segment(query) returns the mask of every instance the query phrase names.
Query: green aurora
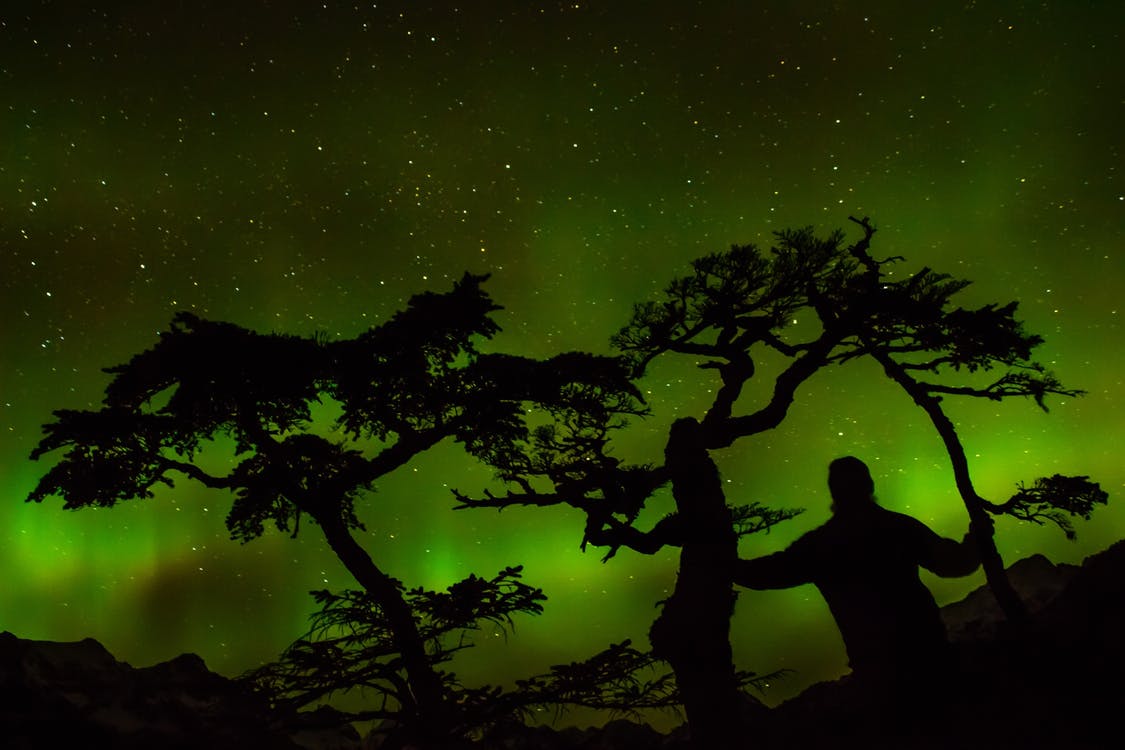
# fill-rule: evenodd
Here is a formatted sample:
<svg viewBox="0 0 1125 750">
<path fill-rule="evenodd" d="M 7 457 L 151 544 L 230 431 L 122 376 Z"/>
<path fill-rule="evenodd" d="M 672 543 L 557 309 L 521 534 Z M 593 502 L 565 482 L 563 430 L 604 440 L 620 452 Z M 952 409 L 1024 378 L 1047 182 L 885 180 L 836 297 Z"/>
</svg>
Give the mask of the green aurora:
<svg viewBox="0 0 1125 750">
<path fill-rule="evenodd" d="M 1125 536 L 1122 385 L 1125 206 L 1122 148 L 1125 5 L 1115 2 L 910 4 L 878 2 L 687 3 L 542 3 L 434 4 L 192 3 L 6 3 L 0 16 L 0 480 L 6 499 L 0 514 L 0 627 L 27 639 L 100 639 L 119 658 L 141 666 L 194 650 L 217 672 L 233 675 L 273 657 L 304 630 L 312 589 L 355 585 L 312 528 L 295 540 L 274 532 L 244 547 L 227 539 L 228 497 L 184 482 L 153 500 L 73 513 L 22 501 L 46 467 L 26 460 L 53 408 L 96 408 L 108 377 L 100 371 L 151 345 L 178 309 L 260 330 L 349 337 L 383 320 L 420 290 L 446 290 L 463 271 L 488 272 L 503 331 L 488 348 L 538 356 L 576 349 L 604 352 L 636 302 L 654 295 L 693 258 L 738 243 L 768 244 L 772 230 L 811 224 L 823 233 L 869 214 L 879 228 L 872 251 L 974 280 L 964 305 L 1018 299 L 1027 328 L 1046 337 L 1038 357 L 1085 398 L 1050 402 L 1050 415 L 1022 402 L 951 404 L 981 495 L 1005 500 L 1018 482 L 1053 473 L 1088 474 L 1111 493 L 1111 502 L 1069 542 L 1056 530 L 999 521 L 998 543 L 1006 562 L 1037 552 L 1071 563 Z M 625 550 L 607 564 L 579 549 L 582 519 L 564 510 L 452 511 L 451 487 L 478 492 L 492 477 L 453 446 L 444 444 L 382 484 L 361 509 L 373 558 L 407 584 L 435 587 L 518 563 L 549 598 L 545 615 L 520 621 L 512 637 L 488 633 L 454 667 L 467 682 L 506 681 L 644 634 L 675 580 L 675 552 L 646 557 Z M 820 373 L 806 385 L 782 427 L 716 453 L 732 502 L 757 500 L 809 510 L 771 533 L 742 540 L 744 557 L 774 551 L 828 517 L 827 461 L 851 453 L 870 462 L 881 502 L 958 539 L 968 525 L 939 439 L 923 414 L 872 366 L 852 365 Z M 741 594 L 732 635 L 741 668 L 798 670 L 766 694 L 769 703 L 846 669 L 842 647 L 826 608 L 813 587 Z M 643 382 L 655 414 L 620 434 L 621 455 L 656 461 L 673 417 L 699 413 L 713 383 L 689 361 L 657 363 Z M 941 603 L 955 600 L 984 580 L 979 573 L 963 580 L 927 579 Z M 647 513 L 653 521 L 672 507 L 666 493 Z"/>
</svg>

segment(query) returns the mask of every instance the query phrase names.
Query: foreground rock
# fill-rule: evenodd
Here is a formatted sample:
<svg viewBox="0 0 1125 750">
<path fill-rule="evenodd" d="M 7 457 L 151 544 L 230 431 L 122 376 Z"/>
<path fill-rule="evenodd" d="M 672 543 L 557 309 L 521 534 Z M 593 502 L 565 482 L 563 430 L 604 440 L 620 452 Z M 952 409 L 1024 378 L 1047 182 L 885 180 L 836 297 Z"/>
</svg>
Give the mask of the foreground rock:
<svg viewBox="0 0 1125 750">
<path fill-rule="evenodd" d="M 291 738 L 273 727 L 266 705 L 230 680 L 208 670 L 200 657 L 190 653 L 157 665 L 139 669 L 118 661 L 95 639 L 66 643 L 20 639 L 8 632 L 0 633 L 0 747 L 12 750 L 70 748 L 128 750 L 211 748 L 218 750 L 299 750 L 303 748 L 359 748 L 359 735 L 352 729 L 300 732 Z"/>
</svg>

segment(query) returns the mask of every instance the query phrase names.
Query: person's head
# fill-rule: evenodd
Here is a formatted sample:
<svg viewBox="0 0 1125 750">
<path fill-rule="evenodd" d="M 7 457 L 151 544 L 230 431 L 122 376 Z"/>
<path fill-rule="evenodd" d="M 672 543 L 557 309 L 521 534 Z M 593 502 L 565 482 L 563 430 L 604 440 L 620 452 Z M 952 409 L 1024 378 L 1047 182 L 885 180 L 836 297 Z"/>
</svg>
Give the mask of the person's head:
<svg viewBox="0 0 1125 750">
<path fill-rule="evenodd" d="M 851 508 L 873 502 L 874 486 L 868 467 L 864 462 L 852 456 L 846 456 L 832 461 L 829 466 L 828 484 L 833 502 L 832 508 L 834 512 L 843 509 Z"/>
</svg>

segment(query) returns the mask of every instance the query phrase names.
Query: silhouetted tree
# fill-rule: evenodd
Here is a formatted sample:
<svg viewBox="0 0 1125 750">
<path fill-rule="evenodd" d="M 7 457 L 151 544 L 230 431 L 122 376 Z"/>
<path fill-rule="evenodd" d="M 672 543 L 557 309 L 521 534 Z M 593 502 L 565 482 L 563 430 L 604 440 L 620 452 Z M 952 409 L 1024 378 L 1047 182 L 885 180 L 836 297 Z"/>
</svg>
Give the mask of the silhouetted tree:
<svg viewBox="0 0 1125 750">
<path fill-rule="evenodd" d="M 952 421 L 945 414 L 941 399 L 952 396 L 1000 400 L 1013 397 L 1031 398 L 1045 412 L 1047 395 L 1079 396 L 1084 392 L 1064 387 L 1052 373 L 1032 358 L 1032 350 L 1044 341 L 1039 335 L 1026 333 L 1015 315 L 1019 303 L 989 304 L 973 310 L 952 306 L 953 297 L 971 283 L 924 268 L 900 281 L 889 281 L 885 268 L 899 259 L 873 260 L 867 249 L 875 230 L 868 219 L 852 219 L 865 231 L 865 240 L 850 250 L 862 269 L 857 287 L 844 300 L 825 299 L 824 304 L 838 303 L 846 315 L 855 316 L 854 332 L 831 359 L 839 363 L 858 356 L 869 356 L 926 412 L 943 442 L 951 462 L 956 486 L 971 519 L 988 514 L 1007 514 L 1023 520 L 1055 522 L 1069 538 L 1075 537 L 1068 514 L 1088 518 L 1095 505 L 1106 503 L 1108 495 L 1086 477 L 1064 477 L 1060 475 L 1035 480 L 1031 489 L 1023 486 L 1005 503 L 991 503 L 980 496 L 973 486 L 967 457 Z M 1018 626 L 1027 619 L 1026 609 L 1009 582 L 992 535 L 978 535 L 982 563 L 992 591 L 1009 620 Z M 1000 372 L 983 383 L 977 373 Z"/>
<path fill-rule="evenodd" d="M 435 666 L 449 650 L 428 651 L 440 598 L 410 592 L 378 566 L 352 533 L 361 528 L 354 505 L 374 483 L 443 440 L 457 440 L 470 455 L 494 463 L 507 463 L 527 436 L 525 418 L 529 403 L 557 412 L 590 403 L 597 410 L 638 411 L 640 403 L 619 361 L 582 354 L 564 354 L 546 361 L 480 353 L 475 343 L 499 330 L 490 315 L 498 308 L 480 286 L 486 277 L 466 274 L 449 292 L 419 294 L 387 322 L 350 339 L 336 341 L 256 332 L 182 312 L 155 346 L 106 371 L 113 376 L 100 410 L 57 410 L 32 458 L 59 451 L 62 458 L 44 475 L 27 499 L 37 502 L 55 494 L 65 499 L 65 508 L 108 507 L 133 498 L 152 498 L 158 484 L 171 488 L 179 476 L 234 495 L 226 522 L 233 538 L 245 543 L 263 534 L 267 522 L 296 536 L 302 516 L 318 525 L 329 546 L 362 588 L 365 603 L 377 610 L 381 653 L 372 656 L 370 670 L 391 685 L 399 720 L 419 739 L 434 746 L 453 735 L 457 720 L 444 678 Z M 482 587 L 480 578 L 461 582 L 450 594 L 470 598 L 509 591 L 502 603 L 514 612 L 536 608 L 536 597 L 508 576 Z M 332 440 L 318 433 L 311 409 L 322 401 L 336 402 L 340 410 Z M 217 472 L 199 456 L 225 446 L 230 450 L 230 470 Z M 340 614 L 340 599 L 325 594 L 324 623 Z M 485 602 L 476 602 L 463 617 L 489 617 Z M 376 657 L 394 653 L 392 663 Z M 507 616 L 503 606 L 491 615 Z"/>
<path fill-rule="evenodd" d="M 521 455 L 500 466 L 500 476 L 512 484 L 508 492 L 474 497 L 456 492 L 460 508 L 567 504 L 585 512 L 587 520 L 582 543 L 608 547 L 607 559 L 623 546 L 648 554 L 669 545 L 682 548 L 676 587 L 649 635 L 655 653 L 673 666 L 697 747 L 725 748 L 737 745 L 737 689 L 730 657 L 729 625 L 735 597 L 726 571 L 737 556 L 737 534 L 783 520 L 787 514 L 758 504 L 733 508 L 726 502 L 710 452 L 780 425 L 804 381 L 826 366 L 869 356 L 929 414 L 948 451 L 959 490 L 971 515 L 1005 513 L 1032 521 L 1052 520 L 1067 529 L 1066 513 L 1087 517 L 1095 503 L 1105 503 L 1105 493 L 1085 477 L 1052 477 L 1022 490 L 1004 504 L 987 503 L 972 490 L 967 461 L 953 426 L 940 408 L 942 395 L 996 399 L 1030 395 L 1041 407 L 1048 394 L 1076 395 L 1030 357 L 1041 338 L 1026 334 L 1014 317 L 1015 303 L 969 310 L 949 308 L 950 298 L 968 284 L 925 269 L 899 282 L 887 279 L 883 269 L 901 258 L 874 261 L 868 250 L 875 230 L 868 220 L 854 220 L 865 232 L 860 240 L 845 246 L 843 231 L 819 239 L 810 229 L 781 231 L 767 254 L 750 245 L 694 260 L 692 274 L 672 281 L 660 300 L 637 304 L 631 320 L 612 340 L 639 378 L 658 356 L 685 355 L 719 376 L 713 400 L 701 417 L 679 419 L 672 425 L 662 465 L 624 465 L 605 456 L 605 428 L 559 422 L 539 428 Z M 1022 612 L 991 538 L 984 538 L 982 552 L 989 581 L 1009 616 L 1018 621 Z M 783 361 L 766 402 L 754 408 L 740 401 L 744 387 L 756 374 L 755 358 L 768 351 Z M 634 527 L 639 513 L 656 489 L 670 480 L 676 511 L 647 531 Z M 986 385 L 955 384 L 956 375 L 1003 368 L 1004 373 Z M 814 317 L 818 325 L 794 327 L 789 324 L 799 314 Z M 599 432 L 600 443 L 580 439 L 592 430 Z"/>
</svg>

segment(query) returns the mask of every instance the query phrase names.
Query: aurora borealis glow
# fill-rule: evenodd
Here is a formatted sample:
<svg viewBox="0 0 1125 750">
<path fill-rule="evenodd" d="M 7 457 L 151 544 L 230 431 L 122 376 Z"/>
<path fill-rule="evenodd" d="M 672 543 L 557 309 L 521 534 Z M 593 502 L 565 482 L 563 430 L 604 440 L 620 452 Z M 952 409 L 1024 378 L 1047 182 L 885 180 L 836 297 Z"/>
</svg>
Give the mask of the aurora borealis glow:
<svg viewBox="0 0 1125 750">
<path fill-rule="evenodd" d="M 503 331 L 488 348 L 543 356 L 573 348 L 603 352 L 635 302 L 652 295 L 697 255 L 768 238 L 782 226 L 848 227 L 847 215 L 870 215 L 879 228 L 872 251 L 974 280 L 964 304 L 1018 299 L 1028 328 L 1047 338 L 1037 356 L 1085 398 L 1050 401 L 1050 415 L 1020 402 L 951 405 L 982 495 L 1003 500 L 1018 482 L 1054 472 L 1092 475 L 1112 497 L 1071 544 L 1056 530 L 998 522 L 998 544 L 1007 562 L 1036 551 L 1072 563 L 1125 535 L 1122 392 L 1125 196 L 1121 164 L 1125 6 L 1111 2 L 908 4 L 880 2 L 531 3 L 195 3 L 5 3 L 0 12 L 0 479 L 6 501 L 0 511 L 0 628 L 29 639 L 99 638 L 117 657 L 140 666 L 194 650 L 215 670 L 232 675 L 274 656 L 304 629 L 311 588 L 354 585 L 313 529 L 293 540 L 275 533 L 243 547 L 227 539 L 227 497 L 184 483 L 151 501 L 75 513 L 22 503 L 44 466 L 26 460 L 53 408 L 95 408 L 108 378 L 99 370 L 150 346 L 178 309 L 264 331 L 354 336 L 424 289 L 446 290 L 463 271 L 488 272 Z M 520 621 L 514 638 L 466 654 L 456 668 L 466 681 L 507 680 L 630 637 L 640 641 L 674 578 L 674 551 L 647 558 L 624 550 L 608 564 L 578 550 L 582 519 L 563 510 L 453 511 L 449 486 L 475 492 L 491 472 L 443 445 L 380 486 L 362 510 L 371 556 L 408 584 L 435 587 L 518 563 L 549 598 L 544 616 Z M 743 540 L 745 556 L 776 550 L 827 517 L 826 465 L 851 452 L 870 462 L 882 502 L 959 538 L 967 525 L 939 439 L 923 415 L 870 365 L 823 371 L 806 385 L 782 427 L 716 454 L 733 500 L 756 499 L 810 509 L 770 535 Z M 740 667 L 798 669 L 768 701 L 844 670 L 842 645 L 814 588 L 741 594 L 734 625 Z M 699 412 L 711 383 L 687 362 L 655 365 L 644 382 L 656 415 L 622 434 L 621 453 L 656 461 L 671 418 Z M 982 581 L 930 581 L 940 602 L 951 601 Z"/>
</svg>

